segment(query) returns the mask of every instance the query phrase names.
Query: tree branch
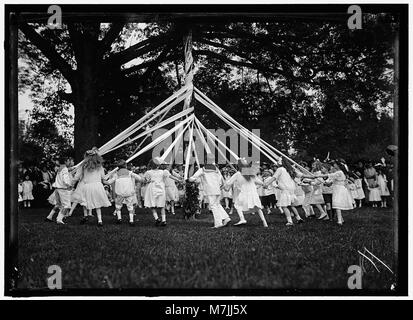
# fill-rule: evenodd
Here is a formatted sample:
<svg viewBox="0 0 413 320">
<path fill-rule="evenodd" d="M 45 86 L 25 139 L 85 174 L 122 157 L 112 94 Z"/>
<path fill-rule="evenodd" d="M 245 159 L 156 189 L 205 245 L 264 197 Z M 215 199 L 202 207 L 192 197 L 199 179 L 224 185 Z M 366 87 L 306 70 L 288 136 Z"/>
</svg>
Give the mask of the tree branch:
<svg viewBox="0 0 413 320">
<path fill-rule="evenodd" d="M 149 52 L 157 48 L 163 44 L 170 39 L 172 33 L 168 31 L 168 33 L 153 37 L 140 42 L 132 46 L 127 49 L 117 53 L 113 54 L 104 60 L 108 64 L 120 66 L 132 60 L 141 55 Z"/>
<path fill-rule="evenodd" d="M 240 66 L 249 67 L 247 68 L 258 70 L 264 73 L 279 74 L 284 76 L 288 75 L 282 70 L 277 68 L 273 68 L 266 66 L 260 64 L 255 62 L 249 62 L 233 60 L 223 55 L 207 50 L 194 50 L 195 55 L 204 55 L 221 60 L 222 61 L 233 65 Z"/>
<path fill-rule="evenodd" d="M 73 81 L 75 74 L 74 70 L 71 67 L 62 57 L 48 41 L 46 40 L 30 26 L 26 22 L 21 22 L 19 25 L 20 30 L 22 31 L 29 41 L 35 45 L 46 57 L 62 74 L 66 78 L 69 83 Z"/>
<path fill-rule="evenodd" d="M 177 57 L 178 59 L 178 54 L 170 54 L 163 57 L 158 57 L 147 62 L 144 62 L 138 65 L 133 66 L 123 71 L 124 76 L 130 76 L 134 73 L 138 71 L 149 67 L 155 64 L 160 64 L 164 62 L 170 61 L 174 61 Z"/>
<path fill-rule="evenodd" d="M 107 51 L 108 51 L 111 45 L 118 37 L 121 31 L 123 30 L 125 23 L 121 22 L 115 22 L 111 24 L 111 27 L 104 38 L 100 42 L 100 50 L 102 55 Z"/>
<path fill-rule="evenodd" d="M 294 81 L 301 82 L 309 83 L 310 84 L 317 85 L 319 84 L 311 80 L 311 78 L 300 77 L 296 77 L 289 73 L 277 68 L 273 68 L 257 63 L 252 63 L 243 61 L 239 61 L 233 60 L 227 57 L 212 51 L 206 50 L 193 50 L 195 56 L 204 55 L 211 57 L 232 65 L 246 67 L 254 70 L 258 70 L 264 73 L 277 74 L 281 75 L 287 79 Z"/>
<path fill-rule="evenodd" d="M 205 44 L 212 46 L 221 48 L 226 50 L 242 58 L 247 60 L 253 64 L 258 64 L 258 62 L 252 60 L 246 53 L 242 52 L 239 51 L 229 46 L 219 43 L 203 39 L 199 39 L 198 41 Z M 278 68 L 272 67 L 273 73 L 275 72 L 279 74 L 286 75 L 286 71 Z"/>
</svg>

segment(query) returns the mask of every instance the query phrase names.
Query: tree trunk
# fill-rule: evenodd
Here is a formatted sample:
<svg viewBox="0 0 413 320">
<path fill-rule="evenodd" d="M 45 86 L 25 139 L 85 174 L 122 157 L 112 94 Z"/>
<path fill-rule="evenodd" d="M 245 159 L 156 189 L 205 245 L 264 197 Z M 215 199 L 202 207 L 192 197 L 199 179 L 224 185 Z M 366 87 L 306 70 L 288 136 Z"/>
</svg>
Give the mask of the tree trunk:
<svg viewBox="0 0 413 320">
<path fill-rule="evenodd" d="M 90 149 L 94 146 L 98 147 L 98 131 L 99 119 L 96 108 L 97 96 L 93 86 L 93 82 L 87 80 L 75 96 L 74 108 L 75 112 L 74 138 L 75 160 L 77 162 L 83 159 L 83 155 L 86 150 Z"/>
<path fill-rule="evenodd" d="M 98 97 L 99 93 L 99 66 L 97 57 L 98 55 L 97 47 L 91 43 L 85 41 L 81 48 L 82 52 L 81 59 L 78 60 L 78 67 L 76 80 L 72 87 L 74 98 L 75 119 L 74 136 L 74 141 L 75 157 L 76 161 L 82 160 L 84 152 L 95 146 L 100 148 L 99 129 Z"/>
</svg>

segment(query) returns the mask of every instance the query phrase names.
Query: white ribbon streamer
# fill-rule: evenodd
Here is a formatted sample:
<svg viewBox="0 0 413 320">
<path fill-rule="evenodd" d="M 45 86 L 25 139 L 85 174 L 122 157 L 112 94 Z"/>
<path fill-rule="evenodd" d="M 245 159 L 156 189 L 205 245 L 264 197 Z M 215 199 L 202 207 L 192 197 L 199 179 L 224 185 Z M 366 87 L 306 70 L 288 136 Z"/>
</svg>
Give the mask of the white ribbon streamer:
<svg viewBox="0 0 413 320">
<path fill-rule="evenodd" d="M 131 161 L 140 155 L 153 147 L 164 140 L 170 135 L 177 130 L 190 121 L 194 118 L 193 114 L 181 122 L 173 128 L 166 132 L 146 146 L 134 155 L 132 156 L 127 160 L 126 161 L 127 163 Z"/>
</svg>

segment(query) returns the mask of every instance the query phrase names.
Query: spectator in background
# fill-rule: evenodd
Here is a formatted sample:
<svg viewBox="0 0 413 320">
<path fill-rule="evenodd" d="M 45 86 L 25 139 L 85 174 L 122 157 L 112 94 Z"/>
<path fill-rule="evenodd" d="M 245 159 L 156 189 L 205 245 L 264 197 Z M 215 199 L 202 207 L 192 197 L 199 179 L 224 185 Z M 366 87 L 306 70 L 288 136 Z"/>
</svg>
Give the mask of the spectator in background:
<svg viewBox="0 0 413 320">
<path fill-rule="evenodd" d="M 33 184 L 31 180 L 30 181 L 30 176 L 27 174 L 26 173 L 25 179 L 22 184 L 22 196 L 25 209 L 26 207 L 30 208 L 31 206 L 31 201 L 34 200 L 33 193 L 32 195 L 33 188 Z"/>
<path fill-rule="evenodd" d="M 377 179 L 380 191 L 381 199 L 381 207 L 383 208 L 387 208 L 387 199 L 390 195 L 390 194 L 387 183 L 388 183 L 386 175 L 384 172 L 384 170 L 383 166 L 378 166 L 377 169 L 378 177 Z"/>
<path fill-rule="evenodd" d="M 20 177 L 19 179 L 18 186 L 18 203 L 21 204 L 19 203 L 23 202 L 23 181 Z"/>
<path fill-rule="evenodd" d="M 356 176 L 361 177 L 361 185 L 363 192 L 365 195 L 366 197 L 366 193 L 368 192 L 368 190 L 365 178 L 364 180 L 364 175 L 365 165 L 363 161 L 361 160 L 359 160 L 355 165 L 354 172 L 358 175 Z M 363 198 L 366 199 L 362 201 L 366 202 L 368 201 L 368 198 Z"/>
<path fill-rule="evenodd" d="M 375 199 L 378 197 L 370 197 L 369 193 L 371 188 L 376 188 L 377 186 L 377 173 L 374 167 L 373 166 L 372 161 L 368 161 L 366 164 L 363 175 L 364 175 L 365 182 L 367 186 L 366 194 L 366 198 L 371 202 L 373 202 L 369 199 Z"/>
<path fill-rule="evenodd" d="M 47 168 L 47 167 L 44 163 L 41 168 L 41 172 L 42 178 L 40 182 L 38 184 L 38 189 L 39 204 L 42 205 L 46 204 L 47 197 L 49 196 L 52 190 L 53 177 L 52 176 Z"/>
</svg>

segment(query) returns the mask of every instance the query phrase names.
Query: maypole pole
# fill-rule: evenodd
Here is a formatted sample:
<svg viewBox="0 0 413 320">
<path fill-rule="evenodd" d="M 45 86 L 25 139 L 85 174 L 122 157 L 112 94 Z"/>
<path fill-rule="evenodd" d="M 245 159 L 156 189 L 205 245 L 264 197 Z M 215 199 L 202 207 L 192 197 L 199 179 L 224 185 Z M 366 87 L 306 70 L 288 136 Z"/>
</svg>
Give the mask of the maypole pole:
<svg viewBox="0 0 413 320">
<path fill-rule="evenodd" d="M 192 102 L 193 90 L 194 66 L 194 62 L 192 54 L 192 49 L 193 45 L 192 40 L 192 29 L 188 29 L 187 33 L 183 36 L 184 56 L 184 63 L 185 79 L 184 86 L 190 86 L 190 94 L 186 98 L 184 102 L 183 111 L 189 108 Z M 183 138 L 180 138 L 181 141 L 178 144 L 179 147 L 174 149 L 174 158 L 176 159 L 178 152 L 184 157 L 183 147 L 184 143 L 183 142 Z M 190 164 L 186 163 L 184 164 L 187 166 Z M 189 172 L 186 169 L 185 172 Z M 187 147 L 191 147 L 190 145 Z M 176 133 L 179 134 L 180 132 Z"/>
<path fill-rule="evenodd" d="M 185 75 L 185 86 L 189 86 L 193 87 L 194 69 L 194 63 L 192 53 L 192 49 L 193 45 L 192 40 L 192 31 L 190 28 L 187 33 L 184 37 L 184 53 L 185 61 L 184 59 Z M 185 100 L 183 109 L 185 109 L 189 108 L 192 100 L 192 95 L 194 94 L 190 94 Z"/>
</svg>

